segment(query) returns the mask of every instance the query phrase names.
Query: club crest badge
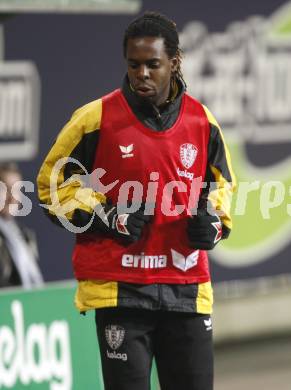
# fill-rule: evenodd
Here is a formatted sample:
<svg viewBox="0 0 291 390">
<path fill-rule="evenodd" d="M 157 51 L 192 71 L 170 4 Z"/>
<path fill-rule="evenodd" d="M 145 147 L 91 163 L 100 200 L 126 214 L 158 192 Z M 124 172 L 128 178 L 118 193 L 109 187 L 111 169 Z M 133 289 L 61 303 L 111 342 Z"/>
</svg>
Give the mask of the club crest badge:
<svg viewBox="0 0 291 390">
<path fill-rule="evenodd" d="M 189 169 L 194 163 L 197 156 L 198 151 L 197 147 L 190 143 L 185 143 L 180 146 L 180 155 L 181 161 L 183 165 L 186 169 Z"/>
<path fill-rule="evenodd" d="M 105 334 L 108 345 L 114 350 L 118 349 L 121 345 L 123 342 L 125 334 L 125 330 L 123 327 L 116 325 L 107 325 L 105 329 Z"/>
</svg>

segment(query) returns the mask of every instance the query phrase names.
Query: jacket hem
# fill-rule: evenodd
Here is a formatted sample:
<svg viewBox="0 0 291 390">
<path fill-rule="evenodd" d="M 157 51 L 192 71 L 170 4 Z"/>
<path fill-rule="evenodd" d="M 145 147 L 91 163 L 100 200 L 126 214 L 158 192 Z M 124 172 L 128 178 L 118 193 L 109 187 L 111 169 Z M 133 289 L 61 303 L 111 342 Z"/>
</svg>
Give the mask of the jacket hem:
<svg viewBox="0 0 291 390">
<path fill-rule="evenodd" d="M 184 284 L 201 283 L 205 283 L 210 281 L 210 276 L 174 277 L 160 277 L 162 276 L 156 277 L 157 276 L 151 277 L 125 276 L 121 276 L 120 273 L 116 274 L 117 273 L 103 273 L 98 272 L 90 275 L 86 274 L 80 274 L 82 273 L 75 274 L 77 281 L 88 280 L 94 280 L 92 279 L 100 280 L 120 282 L 134 283 L 141 284 L 151 284 L 155 283 L 168 284 Z"/>
<path fill-rule="evenodd" d="M 148 310 L 155 311 L 168 311 L 189 313 L 204 314 L 212 314 L 212 305 L 209 305 L 208 309 L 201 310 L 197 309 L 196 304 L 191 303 L 179 305 L 175 304 L 159 305 L 157 301 L 157 303 L 150 303 L 145 301 L 139 302 L 135 299 L 126 298 L 124 299 L 119 299 L 117 306 L 112 303 L 112 300 L 108 299 L 102 299 L 97 305 L 77 307 L 78 311 L 82 313 L 87 311 L 94 310 L 110 308 L 116 307 L 117 308 L 127 308 Z"/>
</svg>

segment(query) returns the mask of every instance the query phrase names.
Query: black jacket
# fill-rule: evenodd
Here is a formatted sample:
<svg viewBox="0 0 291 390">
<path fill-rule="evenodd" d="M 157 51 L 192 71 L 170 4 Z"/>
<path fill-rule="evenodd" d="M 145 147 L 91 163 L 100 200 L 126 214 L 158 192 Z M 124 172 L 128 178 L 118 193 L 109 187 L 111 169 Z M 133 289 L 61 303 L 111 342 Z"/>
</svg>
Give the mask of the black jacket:
<svg viewBox="0 0 291 390">
<path fill-rule="evenodd" d="M 129 82 L 126 75 L 123 82 L 122 91 L 127 101 L 133 112 L 136 116 L 145 126 L 157 131 L 164 131 L 172 127 L 178 117 L 181 104 L 182 97 L 185 91 L 185 86 L 182 81 L 178 80 L 176 84 L 177 86 L 177 91 L 174 97 L 170 97 L 169 102 L 165 103 L 163 106 L 159 107 L 149 103 L 146 99 L 141 99 L 138 95 L 134 93 L 130 87 Z M 172 90 L 171 92 L 172 96 L 174 93 Z"/>
</svg>

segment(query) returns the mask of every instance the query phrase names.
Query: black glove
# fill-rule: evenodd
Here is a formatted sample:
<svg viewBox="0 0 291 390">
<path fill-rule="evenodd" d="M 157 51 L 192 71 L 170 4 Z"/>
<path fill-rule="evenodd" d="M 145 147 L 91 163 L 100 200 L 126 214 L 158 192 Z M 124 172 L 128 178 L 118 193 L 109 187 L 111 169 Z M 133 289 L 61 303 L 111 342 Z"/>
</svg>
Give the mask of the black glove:
<svg viewBox="0 0 291 390">
<path fill-rule="evenodd" d="M 216 244 L 221 240 L 222 236 L 222 224 L 220 219 L 218 215 L 210 215 L 207 210 L 201 209 L 197 209 L 197 215 L 193 215 L 193 217 L 190 217 L 188 221 L 187 232 L 191 247 L 198 249 L 207 250 L 213 249 Z"/>
<path fill-rule="evenodd" d="M 145 226 L 150 220 L 150 215 L 144 215 L 144 204 L 142 204 L 139 210 L 132 213 L 122 213 L 118 214 L 117 206 L 107 205 L 101 205 L 102 209 L 99 210 L 97 218 L 99 219 L 98 226 L 102 230 L 108 232 L 112 234 L 116 237 L 121 238 L 128 243 L 136 242 L 141 238 L 143 230 Z"/>
</svg>

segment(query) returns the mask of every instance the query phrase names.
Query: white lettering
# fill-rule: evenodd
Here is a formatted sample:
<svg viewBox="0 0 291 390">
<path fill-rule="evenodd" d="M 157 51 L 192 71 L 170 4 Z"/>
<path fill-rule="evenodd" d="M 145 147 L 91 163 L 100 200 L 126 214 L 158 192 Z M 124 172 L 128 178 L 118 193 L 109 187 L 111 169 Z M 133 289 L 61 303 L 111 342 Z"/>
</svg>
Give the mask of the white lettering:
<svg viewBox="0 0 291 390">
<path fill-rule="evenodd" d="M 194 174 L 190 172 L 186 171 L 188 170 L 183 170 L 183 171 L 178 168 L 177 167 L 177 172 L 180 177 L 184 177 L 192 181 L 194 177 Z"/>
<path fill-rule="evenodd" d="M 122 257 L 122 266 L 125 267 L 132 267 L 133 263 L 133 257 L 132 255 L 124 254 Z"/>
<path fill-rule="evenodd" d="M 14 331 L 7 326 L 0 326 L 0 388 L 4 386 L 8 388 L 13 388 L 18 380 L 24 385 L 35 383 L 49 382 L 49 390 L 68 390 L 72 388 L 72 374 L 70 344 L 69 329 L 68 324 L 64 321 L 53 321 L 48 327 L 45 323 L 32 324 L 28 326 L 25 333 L 25 328 L 22 303 L 16 300 L 12 302 L 11 310 L 14 322 Z"/>
<path fill-rule="evenodd" d="M 132 213 L 136 211 L 140 208 L 142 202 L 143 190 L 143 184 L 137 181 L 125 181 L 121 186 L 119 190 L 119 193 L 117 205 L 118 214 L 128 213 Z M 131 200 L 131 204 L 128 208 L 127 206 L 128 200 Z M 131 192 L 132 196 L 129 196 Z"/>
<path fill-rule="evenodd" d="M 235 215 L 244 215 L 246 211 L 247 197 L 250 192 L 259 190 L 260 185 L 260 181 L 255 181 L 253 182 L 240 182 L 238 188 L 237 197 L 236 202 Z"/>
<path fill-rule="evenodd" d="M 107 349 L 106 354 L 107 352 L 107 357 L 110 359 L 118 359 L 123 361 L 127 361 L 127 354 L 125 353 L 116 353 L 116 351 L 110 352 Z"/>
<path fill-rule="evenodd" d="M 7 187 L 5 183 L 1 181 L 0 182 L 0 212 L 5 207 L 7 196 Z"/>
<path fill-rule="evenodd" d="M 11 388 L 15 385 L 17 379 L 17 375 L 18 365 L 16 360 L 13 365 L 13 356 L 16 346 L 15 338 L 11 329 L 5 325 L 0 328 L 0 389 L 2 385 L 6 387 Z"/>
<path fill-rule="evenodd" d="M 31 213 L 32 207 L 32 203 L 30 199 L 21 192 L 21 188 L 23 187 L 24 188 L 26 192 L 30 192 L 30 193 L 34 192 L 34 185 L 32 182 L 28 181 L 18 181 L 12 186 L 11 190 L 11 194 L 13 197 L 17 202 L 9 205 L 9 211 L 12 216 L 26 216 Z M 19 208 L 19 205 L 23 207 Z"/>
<path fill-rule="evenodd" d="M 201 176 L 194 178 L 194 179 L 191 183 L 190 193 L 189 198 L 187 209 L 187 211 L 188 215 L 197 215 L 197 209 L 200 192 L 202 188 L 206 188 L 207 184 L 206 182 L 202 182 L 202 176 Z"/>
<path fill-rule="evenodd" d="M 145 214 L 148 215 L 154 215 L 155 208 L 156 202 L 157 194 L 159 183 L 157 180 L 159 179 L 159 173 L 157 172 L 151 172 L 150 176 L 150 180 L 151 180 L 148 185 L 146 197 L 146 201 Z"/>
<path fill-rule="evenodd" d="M 124 254 L 122 257 L 122 266 L 125 267 L 129 267 L 147 269 L 161 268 L 165 268 L 167 265 L 167 256 L 165 255 L 146 255 L 142 253 L 139 255 Z"/>
<path fill-rule="evenodd" d="M 27 365 L 26 370 L 27 374 L 26 378 L 26 382 L 28 382 L 29 378 L 36 383 L 40 383 L 45 380 L 47 382 L 50 378 L 50 368 L 48 365 L 47 353 L 46 340 L 46 328 L 45 324 L 32 324 L 28 329 L 26 339 L 26 353 Z M 35 351 L 38 351 L 38 361 L 36 361 L 35 356 Z"/>
<path fill-rule="evenodd" d="M 156 268 L 163 268 L 167 266 L 167 256 L 163 255 L 162 255 L 158 257 L 158 267 Z"/>
<path fill-rule="evenodd" d="M 264 219 L 270 219 L 270 209 L 272 209 L 281 205 L 284 199 L 285 193 L 285 188 L 283 183 L 278 181 L 272 181 L 265 183 L 262 188 L 260 196 L 260 207 L 261 213 Z"/>
<path fill-rule="evenodd" d="M 161 205 L 161 209 L 162 213 L 166 216 L 177 216 L 181 214 L 182 214 L 186 207 L 185 205 L 175 205 L 174 202 L 173 197 L 174 189 L 177 188 L 178 192 L 182 192 L 187 193 L 187 186 L 184 182 L 176 181 L 171 181 L 164 186 Z"/>
<path fill-rule="evenodd" d="M 71 353 L 70 350 L 69 333 L 69 329 L 68 324 L 64 321 L 54 321 L 50 326 L 48 334 L 47 348 L 48 350 L 48 356 L 51 367 L 50 367 L 52 374 L 53 378 L 55 378 L 59 381 L 52 380 L 51 385 L 51 390 L 64 390 L 71 389 L 72 385 Z M 58 380 L 61 379 L 61 382 Z"/>
</svg>

